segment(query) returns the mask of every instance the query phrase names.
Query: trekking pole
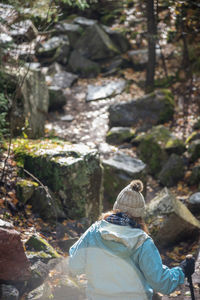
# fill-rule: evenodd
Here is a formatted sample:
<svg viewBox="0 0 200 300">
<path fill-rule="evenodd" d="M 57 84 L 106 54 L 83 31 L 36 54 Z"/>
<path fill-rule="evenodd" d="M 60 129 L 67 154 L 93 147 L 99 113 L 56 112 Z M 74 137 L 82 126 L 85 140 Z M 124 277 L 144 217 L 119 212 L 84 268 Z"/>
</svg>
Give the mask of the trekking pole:
<svg viewBox="0 0 200 300">
<path fill-rule="evenodd" d="M 188 280 L 191 295 L 191 299 L 194 300 L 195 300 L 194 289 L 194 288 L 192 280 L 192 276 L 191 274 L 187 276 L 187 282 Z M 189 263 L 190 260 L 194 260 L 193 256 L 190 254 L 186 256 L 186 261 Z"/>
</svg>

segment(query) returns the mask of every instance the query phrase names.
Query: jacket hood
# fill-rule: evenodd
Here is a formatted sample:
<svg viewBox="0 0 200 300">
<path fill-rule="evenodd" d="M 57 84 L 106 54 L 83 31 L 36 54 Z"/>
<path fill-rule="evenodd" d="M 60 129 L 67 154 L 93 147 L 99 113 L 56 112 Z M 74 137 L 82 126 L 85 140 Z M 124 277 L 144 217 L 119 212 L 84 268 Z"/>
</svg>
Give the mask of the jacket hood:
<svg viewBox="0 0 200 300">
<path fill-rule="evenodd" d="M 149 237 L 143 230 L 136 228 L 132 228 L 128 226 L 122 226 L 113 224 L 108 222 L 104 220 L 103 220 L 99 222 L 97 231 L 101 236 L 104 247 L 109 248 L 113 251 L 113 250 L 121 256 L 128 256 L 132 254 L 133 250 L 137 250 L 144 242 Z"/>
</svg>

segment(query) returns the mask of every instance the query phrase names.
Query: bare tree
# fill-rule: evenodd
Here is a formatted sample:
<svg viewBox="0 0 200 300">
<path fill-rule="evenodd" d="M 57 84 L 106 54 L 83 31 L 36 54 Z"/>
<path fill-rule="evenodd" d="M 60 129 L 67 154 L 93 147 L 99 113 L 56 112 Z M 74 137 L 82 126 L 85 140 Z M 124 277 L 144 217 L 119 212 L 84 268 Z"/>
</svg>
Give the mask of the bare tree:
<svg viewBox="0 0 200 300">
<path fill-rule="evenodd" d="M 148 50 L 148 60 L 146 74 L 146 78 L 145 91 L 147 92 L 151 92 L 154 88 L 154 76 L 155 72 L 156 54 L 156 49 L 155 51 L 156 45 L 156 38 L 157 30 L 154 5 L 154 0 L 145 0 L 146 4 L 147 27 Z"/>
</svg>

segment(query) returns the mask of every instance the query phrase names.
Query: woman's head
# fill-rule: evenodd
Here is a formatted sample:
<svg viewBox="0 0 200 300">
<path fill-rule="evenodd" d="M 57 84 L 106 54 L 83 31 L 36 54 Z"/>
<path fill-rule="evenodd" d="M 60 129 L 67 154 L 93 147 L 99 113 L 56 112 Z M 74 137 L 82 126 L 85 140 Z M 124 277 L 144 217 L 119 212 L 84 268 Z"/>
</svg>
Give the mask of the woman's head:
<svg viewBox="0 0 200 300">
<path fill-rule="evenodd" d="M 145 203 L 144 198 L 141 192 L 143 191 L 143 183 L 139 180 L 134 180 L 120 192 L 113 206 L 113 210 L 117 210 L 121 212 L 128 213 L 131 217 L 135 218 L 142 217 L 144 216 L 145 208 Z"/>
</svg>

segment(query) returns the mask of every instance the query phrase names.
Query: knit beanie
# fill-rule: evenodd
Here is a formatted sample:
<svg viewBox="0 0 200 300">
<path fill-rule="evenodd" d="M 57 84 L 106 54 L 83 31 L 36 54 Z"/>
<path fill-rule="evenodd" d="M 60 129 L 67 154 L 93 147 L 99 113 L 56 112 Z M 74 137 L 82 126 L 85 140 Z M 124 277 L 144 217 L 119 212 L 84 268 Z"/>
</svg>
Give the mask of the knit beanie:
<svg viewBox="0 0 200 300">
<path fill-rule="evenodd" d="M 143 183 L 139 180 L 134 180 L 120 192 L 114 204 L 113 209 L 117 209 L 122 212 L 131 214 L 131 216 L 136 217 L 140 217 L 144 216 L 145 207 L 145 203 L 143 195 L 141 193 L 143 189 Z"/>
</svg>

